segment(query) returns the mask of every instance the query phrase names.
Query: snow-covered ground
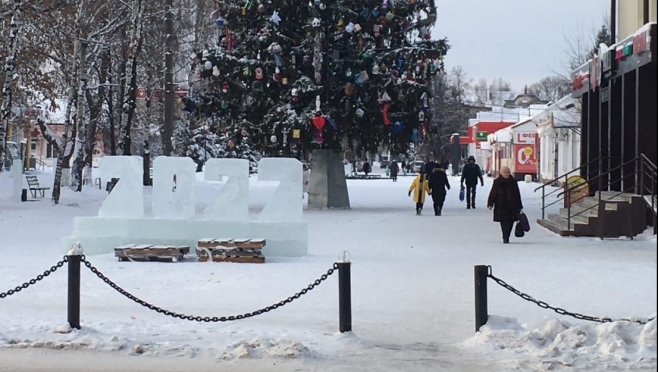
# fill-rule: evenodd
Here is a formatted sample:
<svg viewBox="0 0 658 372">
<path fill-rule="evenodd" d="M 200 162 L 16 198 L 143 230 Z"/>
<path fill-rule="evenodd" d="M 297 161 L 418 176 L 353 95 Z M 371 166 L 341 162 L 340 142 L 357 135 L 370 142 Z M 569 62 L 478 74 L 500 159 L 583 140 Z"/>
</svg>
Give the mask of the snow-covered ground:
<svg viewBox="0 0 658 372">
<path fill-rule="evenodd" d="M 623 239 L 561 238 L 533 223 L 540 213 L 540 198 L 532 192 L 536 184 L 520 184 L 532 230 L 523 238 L 503 246 L 499 228 L 484 205 L 491 179 L 478 192 L 478 210 L 467 210 L 457 197 L 458 179 L 453 178 L 443 216 L 434 217 L 428 202 L 423 216 L 415 216 L 413 202 L 406 195 L 412 177 L 401 177 L 396 184 L 388 180 L 348 180 L 352 211 L 304 211 L 309 227 L 309 255 L 302 258 L 273 258 L 263 265 L 189 262 L 175 263 L 143 263 L 119 262 L 111 255 L 88 257 L 96 267 L 128 291 L 145 300 L 173 311 L 196 315 L 223 316 L 251 311 L 282 300 L 303 288 L 329 269 L 344 249 L 352 254 L 353 334 L 338 334 L 337 277 L 333 277 L 292 304 L 259 316 L 230 323 L 196 323 L 163 316 L 129 301 L 84 269 L 82 279 L 82 330 L 64 334 L 56 332 L 66 321 L 66 273 L 65 268 L 22 292 L 0 300 L 0 371 L 44 371 L 43 362 L 66 371 L 104 371 L 105 361 L 121 371 L 245 370 L 276 371 L 440 371 L 579 370 L 656 370 L 656 320 L 644 325 L 622 323 L 594 324 L 559 315 L 523 300 L 489 281 L 490 323 L 474 335 L 473 265 L 492 264 L 494 274 L 525 292 L 552 305 L 589 315 L 617 318 L 656 316 L 656 238 L 648 233 L 631 240 Z M 48 199 L 19 204 L 9 200 L 11 181 L 5 172 L 0 180 L 0 291 L 6 291 L 44 271 L 63 257 L 58 238 L 71 234 L 74 216 L 95 215 L 106 192 L 88 187 L 80 195 L 64 188 L 60 206 L 52 207 Z M 251 209 L 255 215 L 275 189 L 251 179 Z M 197 185 L 197 210 L 204 206 L 216 189 L 200 181 Z M 51 186 L 51 174 L 39 174 L 41 184 Z M 84 360 L 98 361 L 94 370 Z"/>
</svg>

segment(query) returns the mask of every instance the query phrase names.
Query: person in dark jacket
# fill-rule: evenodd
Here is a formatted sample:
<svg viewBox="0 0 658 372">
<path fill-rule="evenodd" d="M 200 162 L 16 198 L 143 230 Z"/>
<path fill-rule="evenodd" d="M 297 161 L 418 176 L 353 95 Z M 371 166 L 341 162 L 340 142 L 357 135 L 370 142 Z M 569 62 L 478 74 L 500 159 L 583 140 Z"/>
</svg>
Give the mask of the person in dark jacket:
<svg viewBox="0 0 658 372">
<path fill-rule="evenodd" d="M 366 178 L 368 175 L 371 171 L 371 167 L 369 162 L 367 161 L 365 161 L 362 167 L 363 173 L 364 171 Z"/>
<path fill-rule="evenodd" d="M 462 188 L 466 182 L 466 199 L 467 209 L 475 208 L 475 201 L 477 184 L 479 178 L 481 186 L 484 186 L 484 183 L 481 170 L 479 166 L 475 162 L 474 156 L 469 156 L 467 163 L 462 170 L 461 183 Z"/>
<path fill-rule="evenodd" d="M 393 181 L 393 182 L 397 182 L 397 178 L 399 170 L 399 167 L 397 161 L 396 162 L 395 160 L 390 163 L 389 168 L 390 172 L 390 176 Z"/>
<path fill-rule="evenodd" d="M 505 166 L 501 168 L 500 176 L 495 179 L 489 195 L 487 205 L 488 209 L 493 209 L 493 220 L 500 223 L 503 239 L 503 243 L 508 244 L 509 240 L 514 224 L 523 208 L 520 192 L 517 181 L 511 175 L 510 169 Z"/>
<path fill-rule="evenodd" d="M 447 192 L 446 189 L 450 190 L 450 186 L 445 170 L 441 167 L 435 167 L 429 179 L 429 183 L 430 191 L 433 201 L 434 210 L 436 216 L 441 216 L 441 214 Z"/>
</svg>

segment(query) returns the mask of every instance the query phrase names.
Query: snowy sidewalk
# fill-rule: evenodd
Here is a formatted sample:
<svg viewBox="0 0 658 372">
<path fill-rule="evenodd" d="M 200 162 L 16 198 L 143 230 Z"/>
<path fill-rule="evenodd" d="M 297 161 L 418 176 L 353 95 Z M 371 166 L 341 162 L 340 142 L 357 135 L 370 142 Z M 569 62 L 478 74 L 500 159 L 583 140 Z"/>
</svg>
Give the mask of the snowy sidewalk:
<svg viewBox="0 0 658 372">
<path fill-rule="evenodd" d="M 328 371 L 350 365 L 377 371 L 468 371 L 478 365 L 488 371 L 520 369 L 570 368 L 574 370 L 593 370 L 604 365 L 619 368 L 655 368 L 656 360 L 641 359 L 644 352 L 656 349 L 655 321 L 641 336 L 642 329 L 623 326 L 591 328 L 584 345 L 569 346 L 580 359 L 573 368 L 561 366 L 549 349 L 553 343 L 568 339 L 555 320 L 571 322 L 580 326 L 568 332 L 579 332 L 585 323 L 536 307 L 490 282 L 489 311 L 491 315 L 516 319 L 506 328 L 474 340 L 473 265 L 492 264 L 495 275 L 546 303 L 584 314 L 620 318 L 656 314 L 656 281 L 656 256 L 656 237 L 646 234 L 631 240 L 621 239 L 561 238 L 533 223 L 540 213 L 540 197 L 532 192 L 535 184 L 520 184 L 532 230 L 525 237 L 503 246 L 498 225 L 493 223 L 485 202 L 492 180 L 478 190 L 477 210 L 468 210 L 458 200 L 458 179 L 453 178 L 442 217 L 434 217 L 427 202 L 423 216 L 417 217 L 407 192 L 411 177 L 397 181 L 348 182 L 352 211 L 304 211 L 309 227 L 309 255 L 299 259 L 269 259 L 265 265 L 222 264 L 186 262 L 177 264 L 117 262 L 111 255 L 89 257 L 90 261 L 112 280 L 139 297 L 167 309 L 193 315 L 223 316 L 251 311 L 287 298 L 323 274 L 345 249 L 352 254 L 353 336 L 337 335 L 338 321 L 337 284 L 334 277 L 297 301 L 269 313 L 246 320 L 222 324 L 199 324 L 166 317 L 128 301 L 86 270 L 82 276 L 82 331 L 62 335 L 53 331 L 66 321 L 66 273 L 59 271 L 30 289 L 0 301 L 0 347 L 33 347 L 47 343 L 56 348 L 107 352 L 122 359 L 139 345 L 143 353 L 139 360 L 157 356 L 172 360 L 225 362 L 262 361 L 266 363 L 302 363 L 304 370 Z M 52 207 L 48 200 L 18 204 L 0 199 L 2 235 L 0 270 L 1 291 L 26 281 L 61 259 L 58 237 L 71 234 L 74 216 L 95 214 L 106 193 L 89 188 L 77 196 L 65 188 L 60 206 Z M 256 214 L 275 189 L 252 181 L 251 210 Z M 197 212 L 203 209 L 217 188 L 197 183 Z M 541 342 L 523 332 L 547 338 Z"/>
</svg>

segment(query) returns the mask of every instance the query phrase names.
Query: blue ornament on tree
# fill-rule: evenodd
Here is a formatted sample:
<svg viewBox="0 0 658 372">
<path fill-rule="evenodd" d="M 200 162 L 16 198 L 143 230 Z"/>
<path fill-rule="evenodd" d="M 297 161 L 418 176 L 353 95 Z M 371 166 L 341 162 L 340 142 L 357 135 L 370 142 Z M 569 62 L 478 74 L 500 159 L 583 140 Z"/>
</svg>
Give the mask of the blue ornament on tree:
<svg viewBox="0 0 658 372">
<path fill-rule="evenodd" d="M 405 122 L 403 121 L 397 121 L 393 124 L 392 128 L 392 132 L 395 134 L 401 134 L 405 126 Z"/>
</svg>

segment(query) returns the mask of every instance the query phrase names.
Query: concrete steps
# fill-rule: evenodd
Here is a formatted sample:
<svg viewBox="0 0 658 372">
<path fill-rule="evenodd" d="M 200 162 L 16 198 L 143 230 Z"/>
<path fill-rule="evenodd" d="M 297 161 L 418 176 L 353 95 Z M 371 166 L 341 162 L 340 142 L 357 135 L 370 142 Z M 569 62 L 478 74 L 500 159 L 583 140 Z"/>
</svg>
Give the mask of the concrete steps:
<svg viewBox="0 0 658 372">
<path fill-rule="evenodd" d="M 601 200 L 606 201 L 602 216 L 599 216 L 599 193 L 592 197 L 586 197 L 572 204 L 570 209 L 562 207 L 557 214 L 550 214 L 544 219 L 538 219 L 538 224 L 561 236 L 575 236 L 594 237 L 601 236 L 606 237 L 633 236 L 638 234 L 646 228 L 646 222 L 639 219 L 641 208 L 646 208 L 646 203 L 651 203 L 651 198 L 643 198 L 638 195 L 606 191 L 600 194 Z"/>
</svg>

